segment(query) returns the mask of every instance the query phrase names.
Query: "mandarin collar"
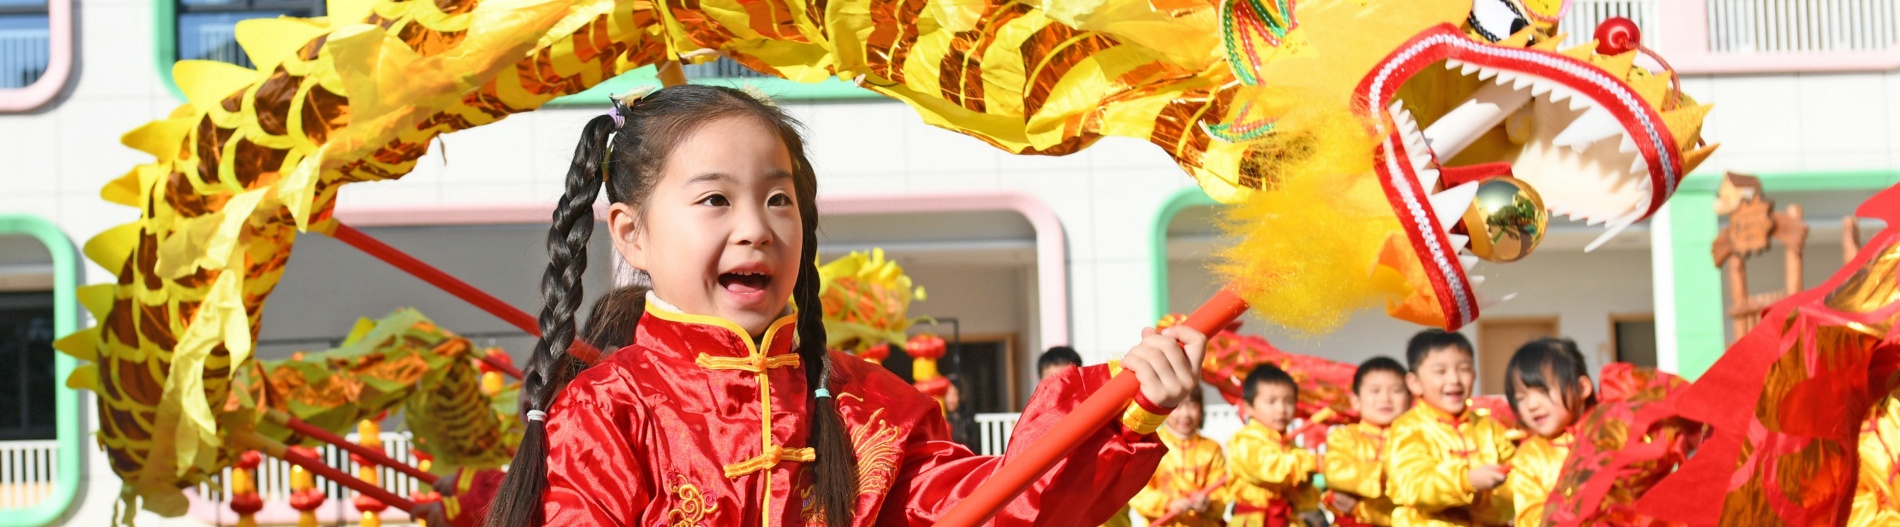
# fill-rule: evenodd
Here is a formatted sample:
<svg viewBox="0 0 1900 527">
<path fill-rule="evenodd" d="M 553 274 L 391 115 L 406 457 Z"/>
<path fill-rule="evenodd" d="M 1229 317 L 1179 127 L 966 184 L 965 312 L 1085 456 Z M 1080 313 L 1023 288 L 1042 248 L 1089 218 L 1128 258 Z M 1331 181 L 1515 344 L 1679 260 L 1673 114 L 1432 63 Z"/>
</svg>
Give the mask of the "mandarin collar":
<svg viewBox="0 0 1900 527">
<path fill-rule="evenodd" d="M 645 304 L 645 315 L 638 326 L 639 332 L 652 334 L 658 332 L 688 334 L 710 339 L 726 344 L 709 349 L 695 347 L 694 351 L 713 356 L 744 357 L 756 355 L 763 349 L 766 356 L 773 356 L 796 352 L 793 348 L 796 332 L 796 312 L 788 306 L 786 313 L 767 326 L 762 339 L 754 339 L 750 333 L 735 322 L 718 316 L 690 314 L 681 311 L 649 292 Z"/>
<path fill-rule="evenodd" d="M 1420 409 L 1433 419 L 1437 421 L 1455 426 L 1461 426 L 1467 422 L 1472 410 L 1468 401 L 1464 411 L 1456 415 L 1453 415 L 1438 408 L 1427 402 L 1422 402 L 1414 406 Z"/>
</svg>

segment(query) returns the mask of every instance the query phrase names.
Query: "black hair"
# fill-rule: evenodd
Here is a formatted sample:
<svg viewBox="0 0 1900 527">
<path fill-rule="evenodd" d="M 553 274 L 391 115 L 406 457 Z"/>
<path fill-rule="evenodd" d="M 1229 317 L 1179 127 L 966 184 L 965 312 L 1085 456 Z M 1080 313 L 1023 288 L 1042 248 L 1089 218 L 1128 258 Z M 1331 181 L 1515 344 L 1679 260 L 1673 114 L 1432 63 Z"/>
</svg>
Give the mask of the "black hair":
<svg viewBox="0 0 1900 527">
<path fill-rule="evenodd" d="M 1072 348 L 1067 346 L 1055 346 L 1050 348 L 1039 357 L 1037 369 L 1039 372 L 1053 366 L 1070 365 L 1079 367 L 1083 365 L 1082 357 Z"/>
<path fill-rule="evenodd" d="M 1387 372 L 1396 375 L 1403 380 L 1407 372 L 1406 368 L 1395 359 L 1384 356 L 1376 356 L 1361 363 L 1357 368 L 1353 376 L 1351 388 L 1353 394 L 1358 394 L 1363 383 L 1365 377 L 1374 372 Z"/>
<path fill-rule="evenodd" d="M 604 357 L 618 349 L 632 344 L 637 323 L 644 310 L 645 293 L 648 287 L 635 285 L 614 288 L 595 301 L 581 330 L 581 340 L 594 346 Z"/>
<path fill-rule="evenodd" d="M 587 244 L 595 220 L 593 206 L 603 187 L 610 202 L 631 204 L 642 211 L 672 150 L 702 125 L 726 118 L 751 118 L 772 128 L 782 139 L 792 160 L 796 205 L 803 224 L 801 261 L 792 300 L 798 306 L 796 346 L 806 377 L 811 414 L 815 507 L 828 525 L 852 525 L 858 486 L 855 453 L 832 398 L 812 398 L 810 389 L 829 387 L 835 366 L 829 361 L 818 293 L 819 281 L 816 265 L 818 215 L 816 210 L 817 180 L 798 131 L 798 123 L 776 107 L 733 88 L 694 85 L 663 88 L 638 99 L 614 102 L 616 116 L 596 116 L 585 125 L 566 177 L 565 191 L 555 211 L 547 242 L 550 259 L 541 283 L 545 303 L 538 322 L 542 333 L 527 364 L 521 393 L 522 411 L 546 411 L 564 386 L 586 365 L 567 351 L 576 338 L 574 315 L 582 298 Z M 487 517 L 488 526 L 511 527 L 542 524 L 542 495 L 546 486 L 547 431 L 543 420 L 525 420 L 526 432 Z M 645 287 L 635 286 L 606 297 L 616 304 L 594 308 L 626 319 L 625 325 L 588 324 L 594 328 L 615 328 L 629 339 L 643 309 Z M 604 329 L 586 336 L 601 339 L 614 331 Z"/>
<path fill-rule="evenodd" d="M 1516 406 L 1518 394 L 1523 390 L 1535 388 L 1551 391 L 1574 413 L 1597 404 L 1594 389 L 1589 397 L 1579 398 L 1583 389 L 1579 384 L 1581 378 L 1589 377 L 1586 362 L 1575 342 L 1567 338 L 1545 337 L 1526 343 L 1515 352 L 1507 365 L 1505 385 L 1506 399 L 1512 406 L 1514 411 L 1523 412 Z"/>
<path fill-rule="evenodd" d="M 1431 328 L 1422 331 L 1412 337 L 1409 342 L 1406 351 L 1408 371 L 1417 372 L 1425 358 L 1432 352 L 1441 348 L 1452 347 L 1469 356 L 1475 356 L 1474 348 L 1470 340 L 1460 333 L 1450 332 L 1435 328 Z"/>
<path fill-rule="evenodd" d="M 1283 385 L 1289 387 L 1297 398 L 1299 391 L 1299 386 L 1289 374 L 1278 366 L 1271 364 L 1262 364 L 1250 371 L 1245 377 L 1242 387 L 1244 401 L 1252 404 L 1263 385 Z"/>
</svg>

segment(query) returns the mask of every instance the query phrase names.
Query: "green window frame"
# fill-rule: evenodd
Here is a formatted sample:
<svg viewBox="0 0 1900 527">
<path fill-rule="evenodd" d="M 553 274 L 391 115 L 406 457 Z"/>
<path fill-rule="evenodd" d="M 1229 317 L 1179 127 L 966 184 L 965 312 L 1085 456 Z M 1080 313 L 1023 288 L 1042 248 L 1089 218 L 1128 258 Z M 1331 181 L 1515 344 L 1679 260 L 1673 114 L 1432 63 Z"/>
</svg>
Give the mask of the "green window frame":
<svg viewBox="0 0 1900 527">
<path fill-rule="evenodd" d="M 76 359 L 55 351 L 54 362 L 56 380 L 62 387 L 55 390 L 57 458 L 57 471 L 52 494 L 33 506 L 25 508 L 0 509 L 0 527 L 19 527 L 48 525 L 57 522 L 76 502 L 82 470 L 81 454 L 87 450 L 80 391 L 62 386 L 77 366 Z M 76 292 L 83 268 L 78 249 L 55 224 L 37 216 L 0 213 L 0 234 L 30 235 L 46 247 L 52 258 L 54 273 L 54 331 L 56 336 L 63 337 L 81 329 L 81 310 Z"/>
</svg>

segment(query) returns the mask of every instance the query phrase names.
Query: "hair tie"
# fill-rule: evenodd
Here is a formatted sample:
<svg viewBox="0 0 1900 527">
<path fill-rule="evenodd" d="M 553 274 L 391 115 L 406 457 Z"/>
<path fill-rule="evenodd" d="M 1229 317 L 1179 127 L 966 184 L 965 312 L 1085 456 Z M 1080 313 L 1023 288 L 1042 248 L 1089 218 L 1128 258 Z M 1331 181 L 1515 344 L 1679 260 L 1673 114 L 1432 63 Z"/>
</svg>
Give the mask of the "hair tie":
<svg viewBox="0 0 1900 527">
<path fill-rule="evenodd" d="M 526 421 L 536 421 L 545 422 L 546 412 L 539 410 L 529 410 L 526 414 Z"/>
<path fill-rule="evenodd" d="M 819 388 L 814 390 L 813 389 L 814 398 L 816 399 L 829 398 L 833 396 L 827 389 L 823 388 Z"/>
<path fill-rule="evenodd" d="M 617 128 L 623 127 L 625 123 L 625 118 L 620 111 L 620 105 L 611 103 L 607 115 L 607 116 L 611 117 L 615 124 L 616 129 Z"/>
</svg>

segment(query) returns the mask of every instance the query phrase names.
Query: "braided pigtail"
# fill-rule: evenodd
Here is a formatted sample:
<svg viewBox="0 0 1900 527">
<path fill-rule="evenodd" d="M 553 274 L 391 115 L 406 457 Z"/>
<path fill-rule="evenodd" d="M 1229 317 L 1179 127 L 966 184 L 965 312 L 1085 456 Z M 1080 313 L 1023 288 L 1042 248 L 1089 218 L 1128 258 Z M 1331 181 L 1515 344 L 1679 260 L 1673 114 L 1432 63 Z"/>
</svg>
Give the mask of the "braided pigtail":
<svg viewBox="0 0 1900 527">
<path fill-rule="evenodd" d="M 583 296 L 582 277 L 587 266 L 587 244 L 595 222 L 593 205 L 603 185 L 603 167 L 609 150 L 608 145 L 616 126 L 614 118 L 600 115 L 587 123 L 566 177 L 566 189 L 554 214 L 546 243 L 550 258 L 541 285 L 545 303 L 538 320 L 541 334 L 525 367 L 521 397 L 526 431 L 486 519 L 489 526 L 510 527 L 542 524 L 542 496 L 547 484 L 546 461 L 549 447 L 544 415 L 561 388 L 586 365 L 566 353 L 576 336 L 575 314 Z"/>
<path fill-rule="evenodd" d="M 796 132 L 787 128 L 787 143 L 795 165 L 798 203 L 803 221 L 803 244 L 800 267 L 792 298 L 798 307 L 798 332 L 797 347 L 810 389 L 811 443 L 815 453 L 813 485 L 817 511 L 823 515 L 826 525 L 841 526 L 853 525 L 859 484 L 855 449 L 830 390 L 834 369 L 827 347 L 827 335 L 822 321 L 823 311 L 819 296 L 820 280 L 817 268 L 817 239 L 816 178 Z"/>
</svg>

